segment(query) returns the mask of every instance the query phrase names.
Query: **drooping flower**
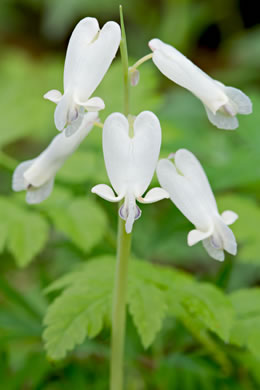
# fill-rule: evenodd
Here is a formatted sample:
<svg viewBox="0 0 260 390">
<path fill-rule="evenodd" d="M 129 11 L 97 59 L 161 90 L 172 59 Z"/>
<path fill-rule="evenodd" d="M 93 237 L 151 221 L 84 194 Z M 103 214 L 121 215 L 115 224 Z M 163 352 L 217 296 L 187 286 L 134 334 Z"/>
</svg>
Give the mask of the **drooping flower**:
<svg viewBox="0 0 260 390">
<path fill-rule="evenodd" d="M 52 191 L 56 173 L 57 173 L 64 163 L 73 153 L 91 130 L 94 124 L 94 122 L 98 120 L 98 114 L 94 112 L 91 112 L 82 114 L 81 124 L 77 132 L 70 137 L 66 137 L 65 133 L 63 132 L 55 137 L 50 144 L 39 156 L 34 159 L 23 162 L 17 166 L 13 174 L 12 185 L 13 190 L 18 192 L 20 191 L 27 190 L 26 199 L 27 203 L 32 204 L 40 203 L 48 197 Z"/>
<path fill-rule="evenodd" d="M 158 179 L 161 185 L 169 194 L 172 201 L 190 222 L 195 225 L 196 229 L 190 231 L 188 235 L 188 245 L 191 246 L 202 240 L 204 247 L 210 256 L 217 260 L 224 261 L 224 250 L 233 255 L 237 253 L 237 246 L 235 237 L 232 231 L 227 225 L 233 224 L 238 217 L 238 215 L 232 211 L 224 211 L 220 216 L 216 202 L 206 175 L 201 165 L 197 159 L 192 153 L 185 149 L 180 149 L 174 155 L 174 163 L 167 159 L 160 160 L 157 167 L 157 173 Z"/>
<path fill-rule="evenodd" d="M 141 203 L 150 203 L 158 201 L 169 196 L 162 188 L 152 188 L 143 198 L 143 195 L 150 183 L 154 173 L 159 156 L 161 141 L 161 127 L 158 119 L 152 112 L 144 111 L 137 116 L 132 126 L 124 115 L 117 113 L 112 114 L 105 120 L 103 131 L 103 148 L 105 164 L 108 176 L 113 188 L 117 195 L 115 195 L 112 189 L 108 185 L 100 184 L 92 188 L 92 192 L 111 202 L 118 202 L 124 198 L 124 203 L 120 210 L 120 217 L 126 221 L 125 228 L 127 233 L 131 232 L 134 221 L 141 216 L 141 211 L 136 204 L 136 199 Z"/>
<path fill-rule="evenodd" d="M 191 92 L 203 102 L 209 120 L 217 127 L 223 129 L 232 130 L 237 128 L 239 124 L 236 114 L 242 114 L 246 115 L 252 113 L 252 104 L 248 96 L 238 89 L 231 87 L 227 87 L 220 82 L 213 79 L 194 64 L 186 57 L 173 47 L 165 43 L 158 39 L 152 39 L 149 44 L 150 49 L 154 52 L 152 58 L 154 63 L 161 72 L 168 78 Z"/>
<path fill-rule="evenodd" d="M 77 129 L 80 124 L 78 119 L 80 107 L 89 111 L 98 111 L 105 108 L 102 98 L 96 97 L 90 98 L 103 78 L 109 67 L 119 47 L 121 36 L 120 26 L 116 23 L 111 21 L 106 23 L 100 31 L 98 21 L 94 18 L 87 17 L 83 19 L 78 23 L 73 32 L 70 39 L 66 55 L 64 70 L 64 94 L 62 95 L 60 91 L 54 90 L 48 92 L 43 96 L 47 99 L 57 104 L 54 117 L 56 126 L 58 130 L 62 131 L 67 124 L 66 132 L 67 136 L 71 135 Z M 77 125 L 74 124 L 77 120 Z"/>
</svg>

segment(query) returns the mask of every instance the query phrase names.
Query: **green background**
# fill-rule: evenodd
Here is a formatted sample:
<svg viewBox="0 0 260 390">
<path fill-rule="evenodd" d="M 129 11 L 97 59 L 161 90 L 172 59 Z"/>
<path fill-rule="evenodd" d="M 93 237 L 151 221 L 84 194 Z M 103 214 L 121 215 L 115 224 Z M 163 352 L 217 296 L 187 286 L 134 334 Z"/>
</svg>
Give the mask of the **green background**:
<svg viewBox="0 0 260 390">
<path fill-rule="evenodd" d="M 42 290 L 56 279 L 94 256 L 115 253 L 117 214 L 116 206 L 95 197 L 89 192 L 93 185 L 108 182 L 104 166 L 101 145 L 101 129 L 95 128 L 57 175 L 55 189 L 50 198 L 40 205 L 28 207 L 25 203 L 25 193 L 15 194 L 11 191 L 12 173 L 18 162 L 36 157 L 57 133 L 53 121 L 54 104 L 43 99 L 42 95 L 50 89 L 62 89 L 62 74 L 67 42 L 76 23 L 85 16 L 97 17 L 101 26 L 108 20 L 119 21 L 118 0 L 1 0 L 0 11 L 0 258 L 0 386 L 6 390 L 108 389 L 109 327 L 95 339 L 86 341 L 58 363 L 47 358 L 42 339 L 42 318 L 56 294 L 46 295 Z M 242 89 L 253 100 L 253 115 L 239 117 L 240 127 L 235 131 L 218 130 L 208 122 L 203 106 L 195 97 L 163 77 L 150 61 L 140 67 L 140 83 L 131 89 L 131 114 L 136 115 L 143 110 L 150 110 L 156 113 L 161 121 L 162 135 L 161 158 L 183 147 L 192 151 L 202 162 L 217 198 L 220 211 L 231 209 L 239 214 L 239 219 L 232 228 L 237 238 L 239 250 L 236 257 L 227 256 L 224 265 L 209 258 L 200 244 L 190 248 L 186 244 L 187 233 L 193 227 L 169 201 L 142 206 L 142 217 L 134 224 L 133 253 L 139 258 L 187 271 L 201 281 L 211 282 L 229 294 L 240 289 L 258 287 L 260 280 L 260 52 L 260 34 L 259 15 L 254 1 L 216 0 L 180 0 L 142 1 L 123 1 L 130 64 L 149 52 L 148 41 L 156 37 L 175 46 L 210 75 L 226 84 Z M 259 389 L 260 383 L 260 348 L 241 348 L 225 345 L 220 339 L 215 340 L 233 362 L 233 369 L 227 373 L 220 368 L 213 358 L 178 320 L 166 319 L 152 347 L 143 349 L 130 316 L 128 320 L 126 353 L 127 373 L 127 390 Z M 110 112 L 122 111 L 123 103 L 122 77 L 119 53 L 95 94 L 105 99 L 106 109 L 100 114 L 103 121 Z M 259 343 L 260 331 L 260 302 L 258 294 L 254 301 L 254 316 L 247 332 L 256 334 L 251 344 Z M 158 183 L 155 177 L 152 184 Z"/>
</svg>

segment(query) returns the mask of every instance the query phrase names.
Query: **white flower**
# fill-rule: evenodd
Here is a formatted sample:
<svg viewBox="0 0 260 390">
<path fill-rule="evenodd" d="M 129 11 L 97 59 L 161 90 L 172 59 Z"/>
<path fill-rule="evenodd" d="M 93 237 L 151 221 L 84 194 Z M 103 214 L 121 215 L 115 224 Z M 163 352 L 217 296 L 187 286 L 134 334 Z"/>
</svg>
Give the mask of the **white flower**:
<svg viewBox="0 0 260 390">
<path fill-rule="evenodd" d="M 65 133 L 58 134 L 52 141 L 48 147 L 35 159 L 26 161 L 18 165 L 13 174 L 12 187 L 14 191 L 18 191 L 27 190 L 26 199 L 27 203 L 32 204 L 40 203 L 48 197 L 52 191 L 56 173 L 62 166 L 68 157 L 74 152 L 90 131 L 92 129 L 94 122 L 98 120 L 98 114 L 94 112 L 84 114 L 78 131 L 70 137 L 66 137 Z"/>
<path fill-rule="evenodd" d="M 60 91 L 52 90 L 46 93 L 43 97 L 52 101 L 57 104 L 54 117 L 56 126 L 58 130 L 62 131 L 66 125 L 73 123 L 78 117 L 80 106 L 89 111 L 98 111 L 105 108 L 102 98 L 96 97 L 89 99 L 103 78 L 109 67 L 119 47 L 121 36 L 120 26 L 116 23 L 111 21 L 106 23 L 100 31 L 98 21 L 94 18 L 87 17 L 80 21 L 75 28 L 70 39 L 66 55 L 64 70 L 64 94 L 62 95 Z M 66 131 L 67 137 L 78 129 L 75 125 L 72 130 L 69 125 Z"/>
<path fill-rule="evenodd" d="M 152 188 L 143 198 L 142 196 L 151 182 L 156 166 L 158 160 L 161 142 L 161 127 L 158 119 L 152 112 L 146 111 L 139 114 L 131 126 L 125 116 L 119 113 L 113 113 L 105 120 L 103 131 L 103 149 L 106 168 L 108 176 L 117 195 L 116 197 L 110 186 L 104 184 L 100 184 L 92 188 L 92 192 L 109 201 L 114 202 L 118 202 L 124 198 L 124 204 L 120 210 L 120 214 L 121 218 L 126 220 L 125 228 L 127 233 L 131 232 L 134 221 L 141 216 L 141 211 L 136 204 L 136 199 L 142 203 L 150 203 L 158 201 L 169 196 L 162 188 Z"/>
<path fill-rule="evenodd" d="M 184 149 L 179 149 L 174 156 L 174 164 L 168 159 L 160 160 L 157 167 L 157 173 L 158 179 L 161 185 L 169 194 L 172 201 L 190 222 L 195 225 L 196 229 L 191 231 L 188 235 L 188 245 L 191 246 L 202 240 L 203 245 L 210 256 L 217 260 L 224 261 L 224 250 L 233 255 L 237 253 L 237 244 L 233 233 L 227 225 L 232 224 L 238 218 L 237 214 L 231 211 L 225 211 L 220 215 L 218 211 L 217 205 L 209 183 L 205 173 L 200 163 L 192 153 Z"/>
<path fill-rule="evenodd" d="M 164 75 L 174 82 L 187 89 L 200 99 L 204 105 L 210 122 L 219 128 L 223 129 L 232 130 L 238 127 L 239 123 L 236 114 L 250 114 L 252 111 L 252 104 L 250 99 L 241 90 L 231 87 L 227 87 L 223 84 L 215 80 L 210 77 L 172 46 L 164 43 L 158 39 L 153 39 L 149 42 L 149 46 L 153 52 L 153 62 Z"/>
</svg>

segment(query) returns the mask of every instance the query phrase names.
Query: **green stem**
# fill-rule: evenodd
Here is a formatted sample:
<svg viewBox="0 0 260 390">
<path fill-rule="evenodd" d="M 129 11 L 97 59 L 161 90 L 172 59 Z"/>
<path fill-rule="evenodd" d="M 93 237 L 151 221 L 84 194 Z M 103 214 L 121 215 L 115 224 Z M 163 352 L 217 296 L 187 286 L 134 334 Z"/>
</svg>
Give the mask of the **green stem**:
<svg viewBox="0 0 260 390">
<path fill-rule="evenodd" d="M 125 333 L 126 311 L 127 280 L 128 268 L 128 263 L 131 246 L 131 234 L 127 234 L 125 230 L 125 222 L 119 217 L 118 226 L 118 234 L 117 259 L 114 291 L 112 321 L 112 338 L 111 359 L 110 382 L 110 390 L 123 390 L 123 367 L 124 345 Z"/>
<path fill-rule="evenodd" d="M 121 32 L 122 36 L 120 44 L 120 51 L 122 63 L 123 71 L 124 92 L 124 112 L 125 116 L 128 116 L 129 112 L 129 92 L 130 92 L 128 62 L 128 55 L 126 37 L 125 29 L 124 25 L 123 10 L 121 5 L 120 4 L 119 11 L 120 9 L 120 14 Z"/>
<path fill-rule="evenodd" d="M 125 336 L 126 314 L 127 283 L 128 269 L 128 264 L 131 247 L 131 234 L 127 234 L 125 230 L 125 222 L 119 217 L 118 222 L 117 255 L 113 301 L 112 324 L 112 332 L 110 366 L 110 390 L 123 390 L 123 370 L 124 352 Z M 122 6 L 120 6 L 120 15 L 122 38 L 121 37 L 120 49 L 123 69 L 124 91 L 124 113 L 127 117 L 129 113 L 129 83 L 128 60 L 126 36 L 125 32 Z M 120 202 L 120 208 L 123 202 Z"/>
</svg>

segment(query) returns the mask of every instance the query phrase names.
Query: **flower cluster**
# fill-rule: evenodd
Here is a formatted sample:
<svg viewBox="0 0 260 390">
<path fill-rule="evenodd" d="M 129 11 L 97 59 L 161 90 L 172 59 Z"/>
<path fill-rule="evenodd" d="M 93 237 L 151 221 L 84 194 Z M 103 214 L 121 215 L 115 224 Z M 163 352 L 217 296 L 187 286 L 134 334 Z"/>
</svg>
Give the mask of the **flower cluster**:
<svg viewBox="0 0 260 390">
<path fill-rule="evenodd" d="M 145 111 L 134 117 L 126 117 L 120 113 L 113 113 L 105 121 L 103 127 L 103 150 L 106 169 L 112 188 L 105 184 L 98 184 L 92 188 L 92 192 L 111 202 L 123 201 L 119 211 L 120 217 L 125 220 L 125 229 L 128 234 L 132 231 L 134 221 L 141 216 L 141 211 L 136 202 L 146 204 L 169 198 L 195 227 L 188 235 L 188 245 L 193 245 L 201 241 L 210 256 L 220 261 L 224 261 L 224 250 L 235 256 L 237 249 L 236 240 L 229 226 L 239 217 L 232 211 L 226 211 L 220 215 L 209 183 L 201 164 L 189 150 L 181 149 L 158 162 L 161 144 L 161 125 L 156 115 L 149 111 Z M 121 38 L 120 26 L 114 22 L 107 22 L 100 31 L 98 21 L 94 18 L 83 18 L 75 28 L 69 41 L 64 68 L 64 93 L 54 90 L 47 92 L 43 97 L 57 104 L 54 116 L 55 127 L 62 132 L 55 137 L 49 146 L 38 157 L 20 164 L 13 173 L 13 191 L 26 190 L 26 202 L 33 204 L 38 203 L 46 199 L 51 194 L 56 174 L 66 160 L 78 147 L 99 120 L 98 112 L 106 107 L 101 97 L 91 97 L 102 80 L 117 52 Z M 211 78 L 173 47 L 157 39 L 153 39 L 148 43 L 152 53 L 143 58 L 150 58 L 161 73 L 171 80 L 193 93 L 204 104 L 209 121 L 219 128 L 230 130 L 238 127 L 237 114 L 251 114 L 252 106 L 250 99 L 240 90 L 226 86 Z M 140 79 L 136 65 L 129 69 L 132 74 L 132 84 L 136 85 Z M 155 171 L 161 187 L 152 188 L 146 193 Z"/>
</svg>

